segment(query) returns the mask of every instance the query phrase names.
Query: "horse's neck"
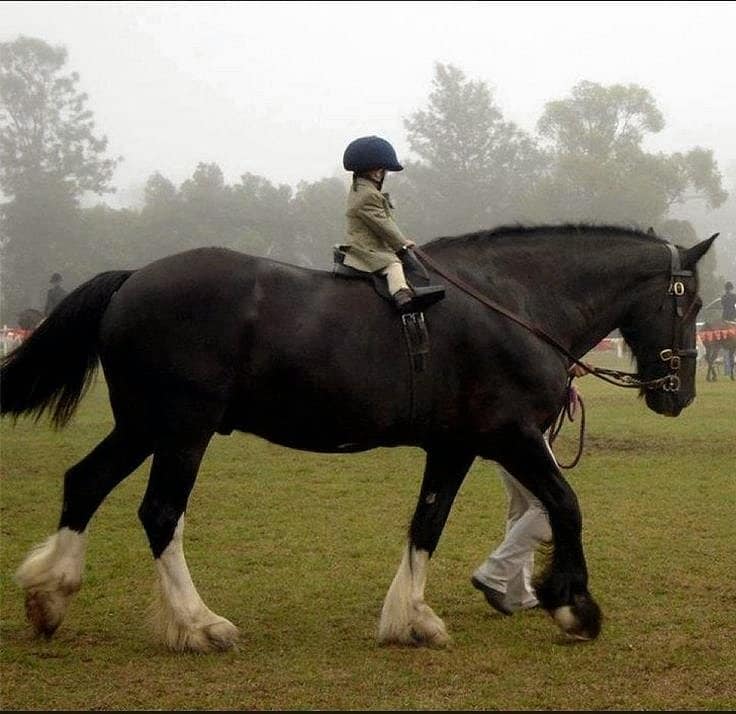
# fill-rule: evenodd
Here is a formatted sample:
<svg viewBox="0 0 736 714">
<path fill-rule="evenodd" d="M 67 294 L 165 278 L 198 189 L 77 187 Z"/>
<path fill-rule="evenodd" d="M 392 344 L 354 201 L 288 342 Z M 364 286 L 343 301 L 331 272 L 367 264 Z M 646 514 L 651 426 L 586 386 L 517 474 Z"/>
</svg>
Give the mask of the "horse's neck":
<svg viewBox="0 0 736 714">
<path fill-rule="evenodd" d="M 483 243 L 459 245 L 455 250 L 441 250 L 436 259 L 448 263 L 492 299 L 546 332 L 577 356 L 581 356 L 619 326 L 639 295 L 643 281 L 665 270 L 667 255 L 663 247 L 632 240 L 607 240 L 598 236 L 547 238 L 515 237 L 509 239 L 499 238 Z"/>
</svg>

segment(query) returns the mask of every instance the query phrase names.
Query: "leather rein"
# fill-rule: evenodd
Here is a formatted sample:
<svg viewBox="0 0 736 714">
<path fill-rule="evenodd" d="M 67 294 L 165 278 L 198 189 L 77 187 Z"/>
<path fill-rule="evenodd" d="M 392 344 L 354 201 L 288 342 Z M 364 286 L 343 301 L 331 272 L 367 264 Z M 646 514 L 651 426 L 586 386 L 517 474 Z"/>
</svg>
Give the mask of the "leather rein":
<svg viewBox="0 0 736 714">
<path fill-rule="evenodd" d="M 539 327 L 528 322 L 481 293 L 456 275 L 447 271 L 416 245 L 411 250 L 419 260 L 449 282 L 487 307 L 515 322 L 555 348 L 573 363 L 583 367 L 585 371 L 612 385 L 627 388 L 661 389 L 667 392 L 678 392 L 681 385 L 679 373 L 682 358 L 697 358 L 697 349 L 680 349 L 675 346 L 679 341 L 682 325 L 692 311 L 696 301 L 685 308 L 685 286 L 682 278 L 693 277 L 693 271 L 683 269 L 677 248 L 669 243 L 665 243 L 670 252 L 670 282 L 667 294 L 673 297 L 675 308 L 675 319 L 673 331 L 673 347 L 661 350 L 658 357 L 669 366 L 670 373 L 662 377 L 647 380 L 643 380 L 635 373 L 590 366 L 574 356 L 557 340 Z M 585 414 L 583 401 L 572 386 L 573 377 L 569 376 L 565 401 L 550 431 L 550 445 L 560 431 L 565 415 L 572 421 L 576 403 L 581 405 L 581 416 L 580 439 L 578 452 L 572 463 L 560 468 L 570 468 L 578 463 L 583 447 Z"/>
</svg>

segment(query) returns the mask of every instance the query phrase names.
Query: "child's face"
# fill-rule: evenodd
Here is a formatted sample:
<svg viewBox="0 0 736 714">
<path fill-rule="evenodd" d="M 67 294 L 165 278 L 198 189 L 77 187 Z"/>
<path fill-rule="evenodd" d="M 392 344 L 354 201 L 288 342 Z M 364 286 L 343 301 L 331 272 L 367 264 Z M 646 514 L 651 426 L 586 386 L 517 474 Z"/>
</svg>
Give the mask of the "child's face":
<svg viewBox="0 0 736 714">
<path fill-rule="evenodd" d="M 367 172 L 367 176 L 372 180 L 378 182 L 382 182 L 384 179 L 386 173 L 386 169 L 375 169 Z"/>
</svg>

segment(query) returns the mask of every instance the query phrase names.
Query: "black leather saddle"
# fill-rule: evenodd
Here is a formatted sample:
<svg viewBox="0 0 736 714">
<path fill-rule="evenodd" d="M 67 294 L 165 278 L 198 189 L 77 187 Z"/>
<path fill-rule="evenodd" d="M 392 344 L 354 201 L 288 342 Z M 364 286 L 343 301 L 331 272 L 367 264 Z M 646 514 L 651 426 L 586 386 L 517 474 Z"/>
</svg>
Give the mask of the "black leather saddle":
<svg viewBox="0 0 736 714">
<path fill-rule="evenodd" d="M 425 268 L 410 250 L 406 250 L 399 256 L 403 264 L 405 277 L 414 294 L 410 310 L 418 313 L 444 298 L 445 294 L 444 286 L 431 284 L 431 280 Z M 378 272 L 370 273 L 352 268 L 344 264 L 348 246 L 335 245 L 333 254 L 334 258 L 333 273 L 335 277 L 350 279 L 370 280 L 376 292 L 384 299 L 392 302 L 392 298 L 389 292 L 386 278 Z"/>
</svg>

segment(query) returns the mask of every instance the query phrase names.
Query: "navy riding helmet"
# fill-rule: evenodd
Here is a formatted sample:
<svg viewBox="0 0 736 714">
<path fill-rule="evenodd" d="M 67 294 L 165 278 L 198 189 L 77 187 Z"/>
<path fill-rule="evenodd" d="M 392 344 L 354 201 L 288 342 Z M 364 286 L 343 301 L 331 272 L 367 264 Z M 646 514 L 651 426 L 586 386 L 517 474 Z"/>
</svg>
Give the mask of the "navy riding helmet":
<svg viewBox="0 0 736 714">
<path fill-rule="evenodd" d="M 368 171 L 381 168 L 391 171 L 402 171 L 403 167 L 398 161 L 395 150 L 389 142 L 377 136 L 368 136 L 353 140 L 347 147 L 344 153 L 343 160 L 344 167 L 347 171 L 358 172 Z"/>
</svg>

